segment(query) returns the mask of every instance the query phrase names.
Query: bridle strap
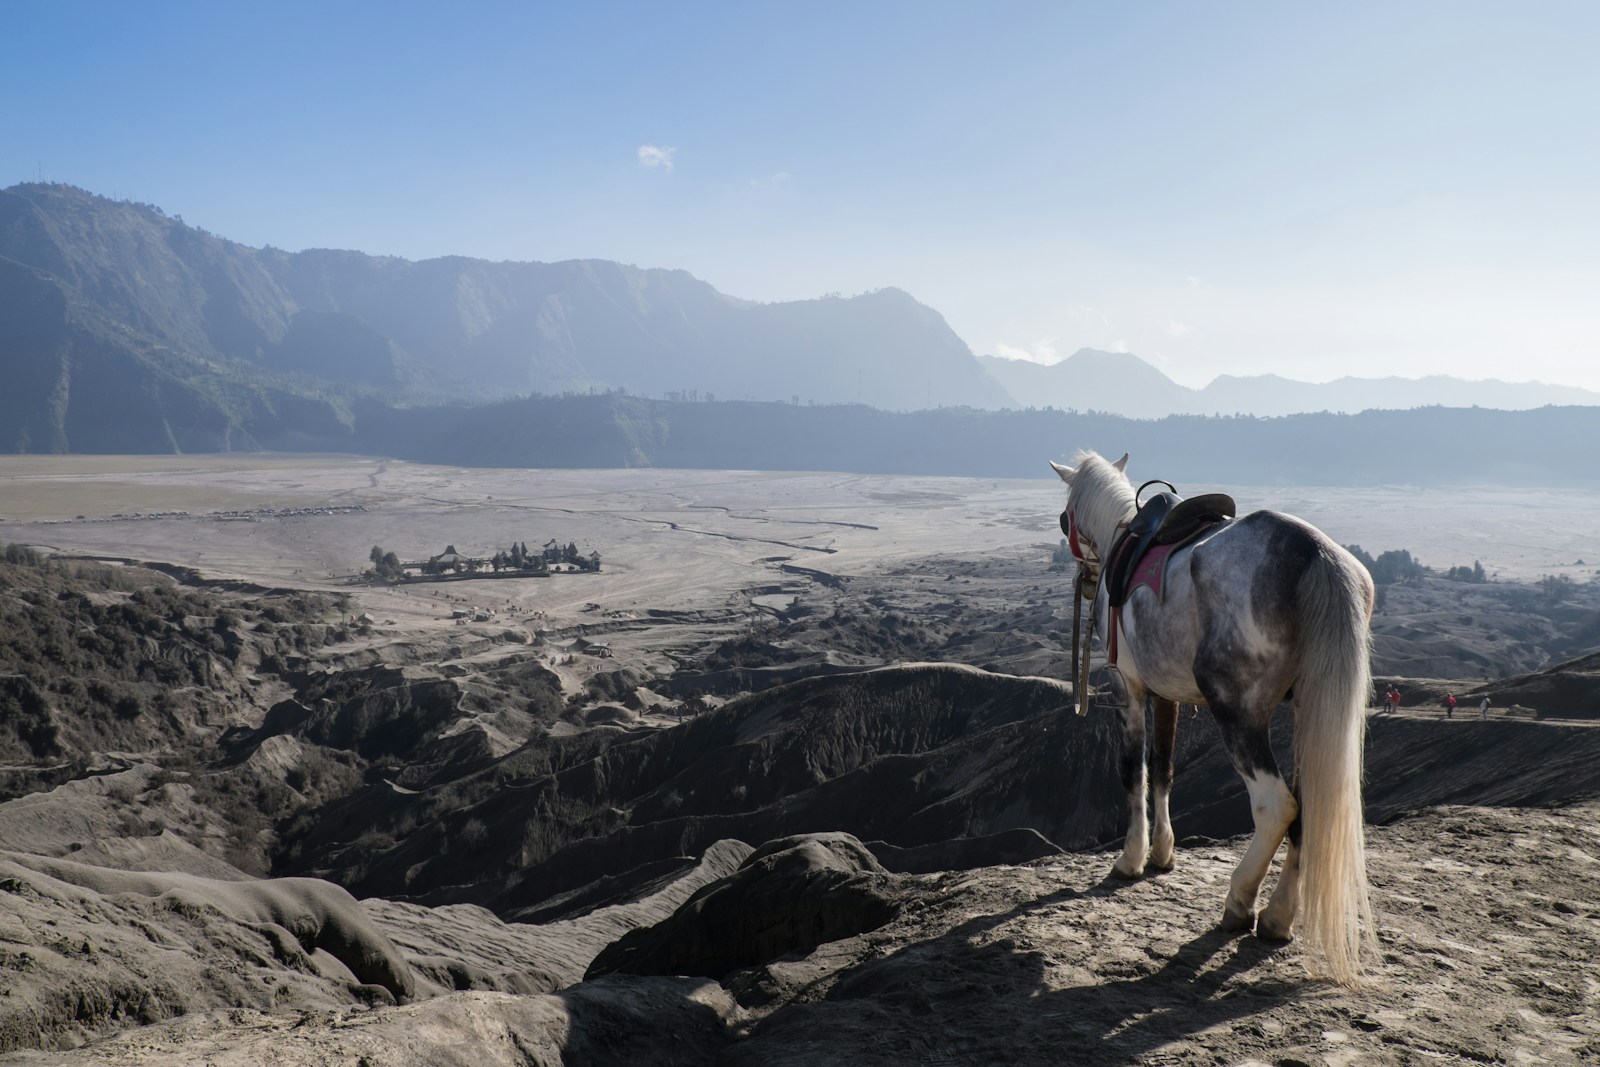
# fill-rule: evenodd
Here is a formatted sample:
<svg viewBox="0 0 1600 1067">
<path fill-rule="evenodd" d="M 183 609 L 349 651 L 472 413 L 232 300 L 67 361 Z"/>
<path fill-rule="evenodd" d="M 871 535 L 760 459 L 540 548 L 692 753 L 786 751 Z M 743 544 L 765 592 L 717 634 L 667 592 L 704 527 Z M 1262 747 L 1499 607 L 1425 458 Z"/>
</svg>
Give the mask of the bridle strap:
<svg viewBox="0 0 1600 1067">
<path fill-rule="evenodd" d="M 1081 619 L 1082 607 L 1085 601 L 1094 604 L 1098 597 L 1100 576 L 1098 572 L 1091 572 L 1087 563 L 1081 563 L 1074 584 L 1074 625 L 1072 633 L 1072 676 L 1076 709 L 1078 716 L 1086 716 L 1089 691 L 1088 676 L 1091 665 L 1091 654 L 1093 635 L 1097 619 L 1092 612 L 1087 628 L 1083 626 Z"/>
<path fill-rule="evenodd" d="M 1081 581 L 1074 581 L 1074 623 L 1072 633 L 1072 677 L 1075 704 L 1081 708 L 1083 678 L 1080 668 L 1079 636 L 1081 628 L 1081 613 L 1083 600 L 1079 586 Z"/>
<path fill-rule="evenodd" d="M 1070 552 L 1082 567 L 1089 568 L 1098 574 L 1101 562 L 1097 547 L 1094 542 L 1081 533 L 1074 511 L 1069 508 L 1061 513 L 1060 526 L 1067 539 Z"/>
</svg>

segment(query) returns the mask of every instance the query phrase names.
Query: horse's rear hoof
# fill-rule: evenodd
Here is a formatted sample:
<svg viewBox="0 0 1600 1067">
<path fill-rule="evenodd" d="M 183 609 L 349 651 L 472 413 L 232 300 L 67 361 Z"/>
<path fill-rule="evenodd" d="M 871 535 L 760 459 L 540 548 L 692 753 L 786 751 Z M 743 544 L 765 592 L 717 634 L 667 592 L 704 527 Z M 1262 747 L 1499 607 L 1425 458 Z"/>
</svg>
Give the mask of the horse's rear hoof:
<svg viewBox="0 0 1600 1067">
<path fill-rule="evenodd" d="M 1228 933 L 1249 932 L 1255 927 L 1255 917 L 1254 912 L 1236 913 L 1230 909 L 1225 909 L 1219 928 Z"/>
<path fill-rule="evenodd" d="M 1142 877 L 1143 871 L 1136 871 L 1131 873 L 1123 870 L 1120 863 L 1112 867 L 1109 873 L 1109 877 L 1124 881 L 1132 881 L 1137 880 Z"/>
<path fill-rule="evenodd" d="M 1258 939 L 1271 944 L 1286 944 L 1293 940 L 1292 927 L 1277 927 L 1264 920 L 1258 924 L 1255 932 Z"/>
</svg>

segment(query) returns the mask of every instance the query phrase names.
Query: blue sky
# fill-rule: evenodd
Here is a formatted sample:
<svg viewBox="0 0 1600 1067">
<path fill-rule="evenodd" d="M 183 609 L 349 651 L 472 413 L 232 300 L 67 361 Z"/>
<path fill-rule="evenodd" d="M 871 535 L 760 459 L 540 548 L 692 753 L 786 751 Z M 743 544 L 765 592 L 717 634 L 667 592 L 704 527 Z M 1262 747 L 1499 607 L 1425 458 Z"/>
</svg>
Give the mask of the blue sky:
<svg viewBox="0 0 1600 1067">
<path fill-rule="evenodd" d="M 1295 378 L 1438 373 L 1600 385 L 1600 3 L 1152 3 L 300 4 L 9 2 L 0 86 L 0 185 L 42 176 L 155 205 L 250 246 L 354 248 L 415 259 L 452 253 L 518 261 L 594 257 L 689 270 L 735 296 L 774 301 L 897 285 L 939 310 L 977 353 L 1062 357 L 1083 346 L 1129 349 L 1191 386 L 1222 373 L 1276 373 Z"/>
</svg>

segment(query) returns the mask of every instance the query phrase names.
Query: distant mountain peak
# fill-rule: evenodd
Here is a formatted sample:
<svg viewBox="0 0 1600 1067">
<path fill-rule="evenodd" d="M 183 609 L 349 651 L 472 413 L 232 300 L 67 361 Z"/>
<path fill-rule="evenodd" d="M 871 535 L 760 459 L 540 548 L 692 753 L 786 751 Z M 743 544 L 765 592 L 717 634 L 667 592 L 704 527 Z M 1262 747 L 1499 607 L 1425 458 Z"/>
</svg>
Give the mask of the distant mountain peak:
<svg viewBox="0 0 1600 1067">
<path fill-rule="evenodd" d="M 1081 361 L 1088 362 L 1104 361 L 1116 363 L 1136 363 L 1150 366 L 1149 362 L 1131 352 L 1116 350 L 1106 350 L 1089 347 L 1081 347 L 1061 362 Z"/>
<path fill-rule="evenodd" d="M 1417 379 L 1344 377 L 1328 383 L 1308 383 L 1273 373 L 1250 375 L 1220 374 L 1202 389 L 1190 389 L 1171 380 L 1159 368 L 1131 353 L 1082 348 L 1053 366 L 991 356 L 979 357 L 985 369 L 1022 405 L 1098 411 L 1138 418 L 1157 418 L 1175 414 L 1275 416 L 1322 411 L 1355 412 L 1377 409 L 1409 409 L 1428 406 L 1496 408 L 1519 411 L 1548 405 L 1600 405 L 1600 392 L 1534 382 L 1470 381 L 1439 374 Z"/>
</svg>

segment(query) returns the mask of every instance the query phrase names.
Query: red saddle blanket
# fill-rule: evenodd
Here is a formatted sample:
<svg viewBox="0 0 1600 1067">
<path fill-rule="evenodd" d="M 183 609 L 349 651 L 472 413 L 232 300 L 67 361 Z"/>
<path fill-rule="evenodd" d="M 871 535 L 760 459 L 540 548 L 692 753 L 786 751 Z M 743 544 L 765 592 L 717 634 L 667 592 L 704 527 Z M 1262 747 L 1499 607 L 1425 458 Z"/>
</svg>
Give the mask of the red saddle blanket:
<svg viewBox="0 0 1600 1067">
<path fill-rule="evenodd" d="M 1131 597 L 1134 590 L 1141 586 L 1149 587 L 1156 595 L 1158 602 L 1163 599 L 1163 587 L 1167 562 L 1173 551 L 1180 546 L 1173 544 L 1157 544 L 1150 547 L 1136 564 L 1129 577 L 1126 595 Z"/>
</svg>

